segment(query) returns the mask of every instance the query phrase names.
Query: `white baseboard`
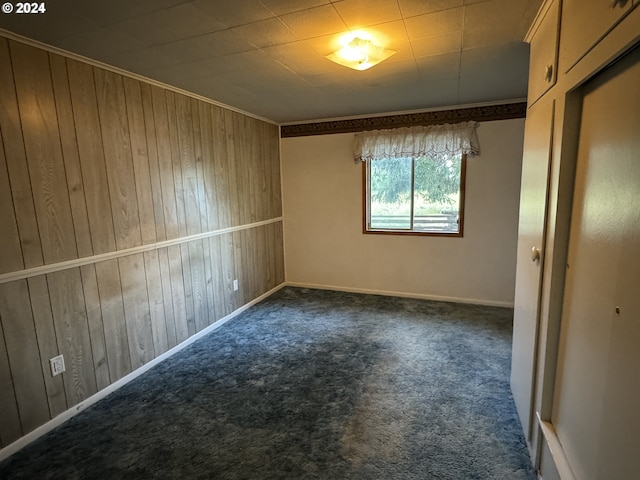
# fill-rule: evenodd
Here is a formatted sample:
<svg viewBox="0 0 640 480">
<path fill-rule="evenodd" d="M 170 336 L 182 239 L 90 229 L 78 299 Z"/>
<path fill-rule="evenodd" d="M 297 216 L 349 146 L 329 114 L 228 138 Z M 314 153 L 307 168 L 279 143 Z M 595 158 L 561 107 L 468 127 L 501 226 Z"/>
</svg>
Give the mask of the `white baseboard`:
<svg viewBox="0 0 640 480">
<path fill-rule="evenodd" d="M 437 301 L 469 304 L 513 308 L 514 302 L 506 302 L 471 298 L 442 296 L 404 292 L 377 290 L 339 286 L 322 285 L 293 282 L 286 282 L 286 286 L 346 292 L 388 296 L 408 298 L 412 298 Z"/>
<path fill-rule="evenodd" d="M 257 303 L 268 297 L 287 285 L 283 283 L 274 288 L 241 307 L 199 332 L 190 337 L 178 345 L 150 361 L 146 364 L 113 383 L 107 387 L 62 413 L 0 450 L 0 461 L 2 461 L 79 413 L 138 377 L 155 366 L 216 329 Z"/>
</svg>

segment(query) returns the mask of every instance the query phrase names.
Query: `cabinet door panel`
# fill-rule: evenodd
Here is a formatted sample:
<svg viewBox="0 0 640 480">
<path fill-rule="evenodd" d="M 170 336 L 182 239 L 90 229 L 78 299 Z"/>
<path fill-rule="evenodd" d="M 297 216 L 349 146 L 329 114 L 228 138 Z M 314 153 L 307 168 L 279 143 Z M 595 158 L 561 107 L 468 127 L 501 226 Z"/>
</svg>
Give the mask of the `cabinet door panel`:
<svg viewBox="0 0 640 480">
<path fill-rule="evenodd" d="M 542 255 L 543 249 L 550 159 L 551 137 L 553 121 L 553 102 L 540 102 L 529 109 L 526 121 L 520 204 L 514 319 L 511 386 L 521 423 L 527 439 L 531 441 L 532 403 L 534 389 L 536 357 L 536 341 L 538 328 L 542 261 L 541 257 L 536 260 L 533 256 L 536 250 Z"/>
<path fill-rule="evenodd" d="M 632 7 L 632 0 L 563 0 L 563 7 L 560 46 L 560 68 L 567 72 L 597 43 L 606 35 L 609 31 Z"/>
<path fill-rule="evenodd" d="M 555 84 L 557 77 L 557 46 L 559 26 L 559 8 L 558 1 L 555 1 L 547 11 L 536 32 L 531 41 L 531 48 L 529 78 L 528 101 L 529 105 L 531 105 Z"/>
<path fill-rule="evenodd" d="M 634 52 L 587 84 L 584 91 L 570 236 L 557 376 L 552 419 L 567 458 L 577 478 L 610 480 L 635 478 L 640 468 L 640 442 L 637 433 L 640 429 L 640 349 L 640 259 L 638 252 L 640 245 L 640 138 L 637 133 L 640 129 L 640 47 Z"/>
</svg>

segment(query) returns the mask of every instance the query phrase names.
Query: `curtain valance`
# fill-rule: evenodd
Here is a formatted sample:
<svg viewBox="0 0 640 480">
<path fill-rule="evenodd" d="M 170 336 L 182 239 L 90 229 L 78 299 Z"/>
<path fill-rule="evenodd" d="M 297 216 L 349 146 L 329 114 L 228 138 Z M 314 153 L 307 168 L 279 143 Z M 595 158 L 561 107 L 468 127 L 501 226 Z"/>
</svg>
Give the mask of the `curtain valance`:
<svg viewBox="0 0 640 480">
<path fill-rule="evenodd" d="M 417 158 L 426 156 L 437 157 L 445 155 L 461 156 L 465 154 L 469 156 L 479 155 L 480 151 L 476 132 L 477 122 L 462 122 L 464 123 L 426 126 L 420 126 L 362 132 L 355 135 L 354 158 L 356 162 L 378 159 L 401 158 Z"/>
</svg>

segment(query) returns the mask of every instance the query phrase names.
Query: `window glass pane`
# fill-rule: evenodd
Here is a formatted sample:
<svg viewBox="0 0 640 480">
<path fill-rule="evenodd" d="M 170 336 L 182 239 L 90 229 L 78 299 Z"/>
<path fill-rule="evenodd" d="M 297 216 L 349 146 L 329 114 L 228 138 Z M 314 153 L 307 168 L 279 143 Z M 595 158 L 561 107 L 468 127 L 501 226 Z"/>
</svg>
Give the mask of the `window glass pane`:
<svg viewBox="0 0 640 480">
<path fill-rule="evenodd" d="M 425 158 L 417 159 L 415 164 L 414 209 L 414 231 L 421 231 L 449 233 L 455 233 L 459 232 L 458 221 L 458 214 L 460 206 L 460 190 L 461 158 L 441 157 L 439 158 Z"/>
<path fill-rule="evenodd" d="M 370 164 L 370 220 L 372 229 L 411 229 L 411 203 L 412 159 L 400 158 L 399 159 L 373 160 Z"/>
</svg>

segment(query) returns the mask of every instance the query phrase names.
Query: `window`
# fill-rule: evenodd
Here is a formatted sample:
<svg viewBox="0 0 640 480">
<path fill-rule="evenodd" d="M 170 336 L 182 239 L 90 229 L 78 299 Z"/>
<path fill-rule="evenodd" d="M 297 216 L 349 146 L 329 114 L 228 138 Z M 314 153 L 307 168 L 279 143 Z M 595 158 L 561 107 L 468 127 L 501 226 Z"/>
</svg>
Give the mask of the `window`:
<svg viewBox="0 0 640 480">
<path fill-rule="evenodd" d="M 436 157 L 370 159 L 363 162 L 363 188 L 365 193 L 364 220 L 364 231 L 368 233 L 385 233 L 431 235 L 463 236 L 464 189 L 466 156 L 441 155 Z"/>
<path fill-rule="evenodd" d="M 354 159 L 363 164 L 364 232 L 421 235 L 439 235 L 461 237 L 463 233 L 466 161 L 468 156 L 480 155 L 476 132 L 477 122 L 463 122 L 458 124 L 435 125 L 370 131 L 356 134 L 354 146 Z"/>
</svg>

